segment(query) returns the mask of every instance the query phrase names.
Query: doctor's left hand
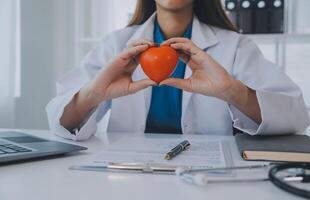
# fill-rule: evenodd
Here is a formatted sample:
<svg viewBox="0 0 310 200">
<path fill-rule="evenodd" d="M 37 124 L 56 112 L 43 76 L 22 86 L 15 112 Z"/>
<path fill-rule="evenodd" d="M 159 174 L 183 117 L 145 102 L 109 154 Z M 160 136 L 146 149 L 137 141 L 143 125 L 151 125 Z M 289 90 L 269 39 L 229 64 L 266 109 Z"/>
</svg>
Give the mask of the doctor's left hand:
<svg viewBox="0 0 310 200">
<path fill-rule="evenodd" d="M 167 85 L 181 89 L 190 92 L 199 93 L 207 96 L 211 96 L 216 97 L 223 100 L 228 101 L 228 97 L 232 91 L 233 87 L 238 81 L 233 78 L 221 65 L 208 54 L 195 45 L 192 41 L 186 38 L 172 38 L 161 44 L 164 45 L 169 45 L 173 48 L 178 51 L 180 58 L 191 68 L 192 72 L 192 76 L 186 79 L 173 78 L 169 78 L 161 82 L 160 85 Z"/>
<path fill-rule="evenodd" d="M 199 48 L 190 40 L 186 38 L 171 38 L 161 45 L 169 45 L 178 51 L 181 58 L 192 70 L 192 76 L 186 79 L 169 78 L 160 83 L 162 85 L 167 85 L 182 89 L 186 91 L 203 94 L 203 95 L 215 97 L 235 106 L 242 112 L 248 116 L 258 124 L 262 122 L 261 112 L 255 90 L 249 88 L 239 80 L 235 79 L 215 60 L 207 53 Z"/>
</svg>

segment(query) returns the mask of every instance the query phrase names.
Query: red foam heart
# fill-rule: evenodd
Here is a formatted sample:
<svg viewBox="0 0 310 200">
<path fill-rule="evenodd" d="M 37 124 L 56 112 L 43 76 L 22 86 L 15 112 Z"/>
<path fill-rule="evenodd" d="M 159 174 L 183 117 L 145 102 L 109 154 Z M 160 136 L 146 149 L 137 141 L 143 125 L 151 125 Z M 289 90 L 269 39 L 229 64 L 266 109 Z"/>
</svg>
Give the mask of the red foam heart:
<svg viewBox="0 0 310 200">
<path fill-rule="evenodd" d="M 169 46 L 167 46 L 163 45 L 163 46 L 156 47 L 152 47 L 143 52 L 139 57 L 139 61 L 142 68 L 145 74 L 152 80 L 158 83 L 168 78 L 174 71 L 176 67 L 178 60 L 178 55 L 175 49 L 174 49 Z"/>
</svg>

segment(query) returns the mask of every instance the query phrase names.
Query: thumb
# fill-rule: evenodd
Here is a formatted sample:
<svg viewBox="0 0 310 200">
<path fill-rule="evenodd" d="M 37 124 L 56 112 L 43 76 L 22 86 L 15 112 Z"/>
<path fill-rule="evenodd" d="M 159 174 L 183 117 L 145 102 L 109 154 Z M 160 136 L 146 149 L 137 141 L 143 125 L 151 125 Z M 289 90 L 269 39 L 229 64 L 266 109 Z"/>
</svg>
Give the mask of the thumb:
<svg viewBox="0 0 310 200">
<path fill-rule="evenodd" d="M 180 60 L 184 62 L 186 64 L 188 64 L 190 60 L 190 56 L 185 53 L 181 51 L 178 51 L 178 53 Z"/>
<path fill-rule="evenodd" d="M 190 81 L 187 79 L 171 78 L 169 78 L 165 80 L 160 83 L 160 85 L 166 85 L 174 87 L 187 91 L 192 91 L 190 84 Z"/>
<path fill-rule="evenodd" d="M 149 79 L 145 79 L 141 80 L 130 83 L 128 90 L 129 94 L 132 94 L 137 92 L 150 86 L 154 86 L 158 84 L 157 83 Z"/>
</svg>

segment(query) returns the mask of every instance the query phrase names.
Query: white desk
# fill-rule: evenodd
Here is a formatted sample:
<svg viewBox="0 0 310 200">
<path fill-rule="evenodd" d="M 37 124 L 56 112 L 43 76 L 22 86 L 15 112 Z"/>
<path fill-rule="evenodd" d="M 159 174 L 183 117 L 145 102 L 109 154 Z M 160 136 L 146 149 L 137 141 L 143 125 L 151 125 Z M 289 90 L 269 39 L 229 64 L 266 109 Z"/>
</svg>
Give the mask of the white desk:
<svg viewBox="0 0 310 200">
<path fill-rule="evenodd" d="M 84 160 L 91 154 L 99 151 L 105 145 L 106 134 L 97 134 L 98 136 L 92 138 L 88 141 L 76 144 L 88 147 L 87 151 L 73 155 L 50 160 L 38 161 L 0 167 L 0 200 L 66 200 L 83 200 L 87 199 L 92 200 L 100 200 L 104 199 L 123 200 L 131 199 L 138 200 L 155 199 L 153 200 L 170 199 L 187 200 L 191 199 L 200 200 L 215 200 L 227 199 L 231 200 L 236 199 L 240 200 L 244 199 L 259 200 L 272 200 L 279 199 L 284 200 L 301 199 L 285 192 L 275 187 L 269 182 L 247 183 L 224 183 L 210 184 L 205 187 L 200 187 L 187 184 L 183 182 L 174 176 L 168 175 L 136 174 L 101 172 L 71 171 L 67 169 L 72 165 Z M 42 137 L 62 141 L 67 141 L 55 136 L 47 131 L 24 131 Z M 243 162 L 237 152 L 236 146 L 233 146 L 232 152 L 235 162 Z"/>
</svg>

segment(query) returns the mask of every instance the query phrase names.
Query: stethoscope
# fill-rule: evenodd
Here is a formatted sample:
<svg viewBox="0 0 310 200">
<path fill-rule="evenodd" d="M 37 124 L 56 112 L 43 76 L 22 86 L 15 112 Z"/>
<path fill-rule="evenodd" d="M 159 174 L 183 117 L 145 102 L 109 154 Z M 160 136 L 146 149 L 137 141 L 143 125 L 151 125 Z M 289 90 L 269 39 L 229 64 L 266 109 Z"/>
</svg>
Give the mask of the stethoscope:
<svg viewBox="0 0 310 200">
<path fill-rule="evenodd" d="M 307 174 L 307 170 L 310 170 L 310 163 L 284 163 L 280 164 L 271 164 L 243 166 L 238 166 L 218 168 L 202 168 L 198 169 L 194 168 L 188 168 L 178 167 L 175 171 L 176 175 L 186 182 L 192 184 L 203 186 L 207 185 L 209 183 L 240 182 L 249 182 L 270 181 L 276 186 L 283 190 L 296 195 L 306 198 L 310 198 L 310 191 L 296 187 L 288 183 L 291 183 L 289 182 L 310 183 L 310 174 Z M 241 178 L 223 179 L 213 180 L 209 178 L 210 173 L 222 173 L 228 170 L 248 170 L 251 169 L 269 169 L 268 178 Z M 289 172 L 289 175 L 281 176 L 281 173 L 285 173 Z"/>
<path fill-rule="evenodd" d="M 284 190 L 291 193 L 301 197 L 310 198 L 310 191 L 296 187 L 293 186 L 287 183 L 291 182 L 310 183 L 310 174 L 307 174 L 307 170 L 310 170 L 310 163 L 287 163 L 285 164 L 281 164 L 273 166 L 269 171 L 269 180 L 275 185 L 283 190 Z M 290 170 L 293 169 L 297 169 L 295 175 L 287 176 L 282 178 L 277 176 L 277 175 L 285 170 Z"/>
</svg>

